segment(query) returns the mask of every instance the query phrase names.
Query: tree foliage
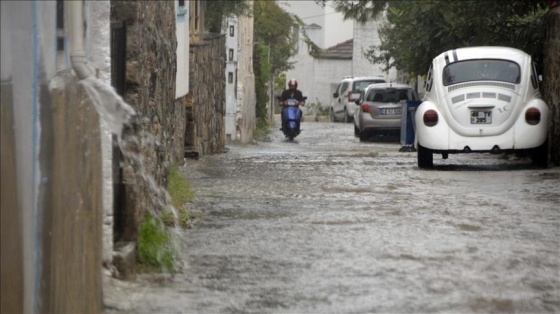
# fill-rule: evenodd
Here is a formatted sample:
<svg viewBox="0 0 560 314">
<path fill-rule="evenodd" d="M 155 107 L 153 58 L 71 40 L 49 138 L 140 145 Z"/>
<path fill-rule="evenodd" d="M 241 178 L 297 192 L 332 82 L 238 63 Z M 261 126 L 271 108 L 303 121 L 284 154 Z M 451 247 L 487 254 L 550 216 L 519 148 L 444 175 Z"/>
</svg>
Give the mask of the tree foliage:
<svg viewBox="0 0 560 314">
<path fill-rule="evenodd" d="M 223 28 L 223 24 L 226 18 L 243 15 L 247 15 L 251 14 L 251 8 L 246 0 L 212 0 L 208 1 L 205 1 L 206 7 L 204 20 L 205 26 L 206 31 L 214 33 L 220 33 Z"/>
<path fill-rule="evenodd" d="M 542 62 L 542 47 L 544 39 L 544 32 L 542 26 L 542 18 L 546 12 L 545 5 L 547 0 L 526 1 L 522 0 L 500 1 L 488 1 L 482 0 L 460 1 L 433 0 L 393 1 L 362 0 L 351 2 L 334 0 L 334 7 L 344 14 L 346 18 L 352 18 L 362 22 L 371 21 L 385 9 L 386 22 L 379 22 L 380 45 L 370 47 L 363 52 L 370 61 L 384 65 L 386 70 L 393 66 L 400 70 L 406 71 L 413 75 L 425 74 L 432 59 L 444 51 L 460 47 L 486 45 L 499 46 L 508 46 L 518 48 L 532 55 L 538 63 Z"/>
</svg>

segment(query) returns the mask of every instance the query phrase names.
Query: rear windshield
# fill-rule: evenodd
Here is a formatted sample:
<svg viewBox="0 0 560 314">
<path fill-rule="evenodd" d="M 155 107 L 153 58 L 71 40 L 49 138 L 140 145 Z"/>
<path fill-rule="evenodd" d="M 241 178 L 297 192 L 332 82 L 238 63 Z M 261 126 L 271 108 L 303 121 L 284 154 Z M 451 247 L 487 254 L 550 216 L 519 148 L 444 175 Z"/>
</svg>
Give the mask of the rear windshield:
<svg viewBox="0 0 560 314">
<path fill-rule="evenodd" d="M 443 69 L 443 82 L 444 86 L 465 82 L 486 80 L 507 82 L 516 84 L 520 82 L 520 67 L 514 62 L 506 60 L 490 59 L 482 59 L 480 60 L 471 60 L 461 61 L 449 64 Z"/>
<path fill-rule="evenodd" d="M 399 100 L 414 100 L 414 96 L 412 92 L 408 89 L 400 89 L 392 88 L 390 89 L 374 89 L 369 91 L 367 96 L 366 101 L 370 101 L 386 103 L 396 103 L 401 101 Z"/>
<path fill-rule="evenodd" d="M 385 80 L 383 79 L 371 79 L 373 80 L 369 80 L 355 81 L 353 85 L 353 92 L 362 91 L 368 86 L 375 83 L 385 83 Z"/>
</svg>

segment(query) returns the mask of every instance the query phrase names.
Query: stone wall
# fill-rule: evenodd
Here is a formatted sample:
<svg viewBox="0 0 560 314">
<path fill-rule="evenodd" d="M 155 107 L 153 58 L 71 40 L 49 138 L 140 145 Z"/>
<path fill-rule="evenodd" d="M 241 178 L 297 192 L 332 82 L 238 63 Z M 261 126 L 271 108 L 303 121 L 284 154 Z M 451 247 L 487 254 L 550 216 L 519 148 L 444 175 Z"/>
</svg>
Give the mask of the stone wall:
<svg viewBox="0 0 560 314">
<path fill-rule="evenodd" d="M 543 95 L 545 102 L 549 105 L 551 116 L 550 121 L 549 134 L 550 160 L 553 165 L 560 166 L 560 74 L 560 7 L 549 12 L 545 19 L 546 29 L 546 34 L 545 53 L 543 78 L 544 78 Z"/>
<path fill-rule="evenodd" d="M 186 149 L 196 152 L 199 156 L 223 152 L 225 148 L 225 123 L 224 119 L 225 111 L 225 36 L 221 34 L 206 34 L 203 43 L 190 44 L 189 75 L 190 92 L 188 96 L 185 141 Z"/>
<path fill-rule="evenodd" d="M 150 187 L 151 178 L 158 186 L 165 186 L 169 168 L 172 163 L 181 163 L 183 159 L 183 146 L 185 107 L 181 101 L 175 101 L 176 58 L 176 20 L 173 1 L 112 1 L 112 10 L 111 19 L 115 21 L 124 20 L 127 24 L 127 78 L 124 98 L 138 113 L 134 122 L 125 131 L 123 137 L 131 145 L 130 149 L 139 154 L 137 162 L 125 160 L 122 177 L 125 187 L 124 205 L 116 209 L 115 216 L 116 221 L 115 236 L 117 240 L 136 241 L 138 227 L 142 222 L 147 210 L 161 211 L 160 197 Z"/>
</svg>

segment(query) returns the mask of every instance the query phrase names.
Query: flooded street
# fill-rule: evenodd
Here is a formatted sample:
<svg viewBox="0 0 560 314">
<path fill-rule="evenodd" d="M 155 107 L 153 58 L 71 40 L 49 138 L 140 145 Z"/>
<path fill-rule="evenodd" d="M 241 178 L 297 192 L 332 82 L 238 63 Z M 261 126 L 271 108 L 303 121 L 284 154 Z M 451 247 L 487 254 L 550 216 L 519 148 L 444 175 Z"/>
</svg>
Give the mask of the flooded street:
<svg viewBox="0 0 560 314">
<path fill-rule="evenodd" d="M 191 160 L 182 169 L 196 193 L 196 200 L 188 206 L 201 215 L 183 235 L 184 271 L 164 280 L 154 280 L 153 276 L 142 275 L 132 282 L 112 281 L 104 293 L 107 313 L 334 313 L 505 312 L 527 313 L 560 312 L 560 168 L 534 169 L 529 160 L 488 154 L 452 155 L 446 160 L 434 154 L 435 170 L 420 170 L 416 164 L 416 153 L 399 153 L 400 143 L 384 141 L 361 142 L 354 137 L 352 123 L 304 122 L 302 134 L 289 143 L 276 128 L 269 141 L 247 146 L 229 145 L 227 153 Z"/>
</svg>

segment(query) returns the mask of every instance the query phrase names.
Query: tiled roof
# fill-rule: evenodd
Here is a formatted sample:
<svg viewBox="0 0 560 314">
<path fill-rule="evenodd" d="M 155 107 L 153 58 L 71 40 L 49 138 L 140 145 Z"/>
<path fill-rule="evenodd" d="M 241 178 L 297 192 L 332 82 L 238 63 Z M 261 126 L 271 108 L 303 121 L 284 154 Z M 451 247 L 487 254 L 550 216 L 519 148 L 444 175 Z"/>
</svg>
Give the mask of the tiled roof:
<svg viewBox="0 0 560 314">
<path fill-rule="evenodd" d="M 329 48 L 323 51 L 320 55 L 316 56 L 316 58 L 327 59 L 352 59 L 353 53 L 353 38 L 343 42 Z"/>
</svg>

